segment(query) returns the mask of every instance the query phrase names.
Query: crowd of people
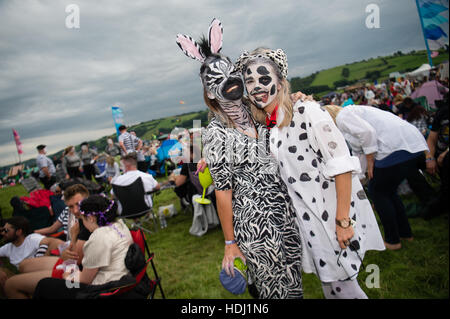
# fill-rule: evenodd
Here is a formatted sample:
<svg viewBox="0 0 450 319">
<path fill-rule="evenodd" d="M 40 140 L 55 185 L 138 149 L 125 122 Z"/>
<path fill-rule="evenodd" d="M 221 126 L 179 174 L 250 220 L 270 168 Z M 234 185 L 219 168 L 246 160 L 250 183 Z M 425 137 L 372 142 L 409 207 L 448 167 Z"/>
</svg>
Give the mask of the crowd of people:
<svg viewBox="0 0 450 319">
<path fill-rule="evenodd" d="M 211 23 L 209 37 L 198 43 L 189 36 L 178 35 L 177 42 L 186 55 L 201 62 L 200 75 L 204 89 L 203 96 L 212 116 L 209 125 L 203 130 L 201 150 L 197 149 L 193 133 L 180 137 L 181 148 L 188 149 L 189 157 L 171 164 L 180 168 L 168 178 L 184 207 L 191 205 L 194 197 L 204 191 L 197 174 L 208 166 L 212 179 L 214 192 L 207 193 L 219 217 L 224 237 L 223 271 L 230 277 L 235 277 L 235 259 L 239 258 L 248 266 L 248 290 L 254 298 L 303 299 L 302 273 L 314 273 L 320 281 L 326 299 L 367 299 L 357 280 L 366 251 L 401 250 L 403 241 L 414 241 L 414 231 L 410 225 L 404 203 L 399 194 L 399 185 L 406 180 L 421 203 L 420 216 L 427 219 L 440 214 L 448 214 L 448 79 L 432 73 L 421 81 L 404 78 L 379 84 L 370 84 L 325 96 L 320 102 L 301 92 L 291 94 L 286 53 L 280 49 L 258 48 L 250 52 L 244 51 L 235 64 L 221 53 L 223 27 L 215 18 Z M 129 229 L 120 218 L 123 209 L 111 186 L 128 186 L 140 178 L 144 187 L 146 204 L 150 209 L 153 205 L 151 193 L 162 188 L 154 177 L 159 143 L 146 144 L 125 126 L 120 126 L 118 144 L 109 139 L 102 154 L 83 143 L 79 153 L 72 145 L 66 148 L 60 162 L 56 163 L 46 156 L 46 145 L 38 145 L 37 163 L 40 181 L 45 188 L 61 193 L 64 204 L 53 225 L 32 231 L 26 218 L 15 216 L 3 222 L 0 231 L 6 244 L 0 247 L 0 257 L 7 257 L 16 268 L 16 274 L 0 268 L 0 290 L 9 298 L 31 298 L 40 299 L 77 298 L 91 294 L 93 288 L 122 280 L 131 273 L 127 260 L 132 240 Z M 420 88 L 433 85 L 436 89 L 432 96 L 416 96 Z M 429 184 L 428 176 L 437 176 L 439 191 Z M 62 227 L 63 233 L 61 238 L 48 237 Z M 88 188 L 89 183 L 102 184 L 102 189 Z M 193 158 L 199 151 L 204 156 L 201 160 Z M 378 225 L 375 214 L 379 216 L 384 231 Z M 66 284 L 77 282 L 77 290 Z M 57 255 L 50 254 L 56 247 Z"/>
</svg>

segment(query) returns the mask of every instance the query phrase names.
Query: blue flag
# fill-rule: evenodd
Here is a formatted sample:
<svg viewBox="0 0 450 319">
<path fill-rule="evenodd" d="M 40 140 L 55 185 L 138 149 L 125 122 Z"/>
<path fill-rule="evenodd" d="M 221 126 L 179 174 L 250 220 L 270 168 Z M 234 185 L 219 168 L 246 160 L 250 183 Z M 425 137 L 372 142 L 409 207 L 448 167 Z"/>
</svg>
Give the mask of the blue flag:
<svg viewBox="0 0 450 319">
<path fill-rule="evenodd" d="M 424 36 L 428 50 L 436 50 L 442 47 L 446 44 L 448 44 L 448 40 L 449 4 L 449 0 L 417 0 L 418 9 Z"/>
<path fill-rule="evenodd" d="M 112 106 L 112 115 L 116 130 L 117 134 L 117 138 L 119 138 L 120 133 L 119 131 L 119 127 L 124 124 L 123 117 L 123 113 L 120 107 L 114 106 Z"/>
</svg>

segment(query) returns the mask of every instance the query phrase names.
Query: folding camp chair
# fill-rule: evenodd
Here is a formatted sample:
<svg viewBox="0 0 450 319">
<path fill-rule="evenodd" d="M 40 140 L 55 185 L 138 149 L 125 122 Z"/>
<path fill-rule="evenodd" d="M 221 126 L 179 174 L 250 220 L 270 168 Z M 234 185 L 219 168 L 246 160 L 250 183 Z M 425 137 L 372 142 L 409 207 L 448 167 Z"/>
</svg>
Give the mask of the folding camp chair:
<svg viewBox="0 0 450 319">
<path fill-rule="evenodd" d="M 38 190 L 42 189 L 41 185 L 38 182 L 34 177 L 30 177 L 22 180 L 21 184 L 22 184 L 28 193 L 30 193 L 36 190 Z"/>
<path fill-rule="evenodd" d="M 152 267 L 154 275 L 154 280 L 150 279 L 149 286 L 150 284 L 150 291 L 147 299 L 153 299 L 156 291 L 156 288 L 159 287 L 161 294 L 162 298 L 165 299 L 165 296 L 161 284 L 161 279 L 158 275 L 153 261 L 154 257 L 154 253 L 151 253 L 146 242 L 144 233 L 141 228 L 136 230 L 130 230 L 134 243 L 138 245 L 144 256 L 147 254 L 145 266 L 136 276 L 136 282 L 127 286 L 115 289 L 114 291 L 106 292 L 100 294 L 100 297 L 106 298 L 107 297 L 116 297 L 120 298 L 121 294 L 128 292 L 134 289 L 142 280 L 145 276 L 148 264 L 150 263 Z"/>
<path fill-rule="evenodd" d="M 143 223 L 152 220 L 156 233 L 157 229 L 157 220 L 152 208 L 147 206 L 145 199 L 145 195 L 153 194 L 156 191 L 149 192 L 145 192 L 142 180 L 140 177 L 131 184 L 126 186 L 121 186 L 112 184 L 114 194 L 121 204 L 122 208 L 122 214 L 118 217 L 125 219 L 132 219 L 133 221 L 130 227 L 132 229 L 136 227 L 150 233 L 151 231 L 143 227 Z"/>
</svg>

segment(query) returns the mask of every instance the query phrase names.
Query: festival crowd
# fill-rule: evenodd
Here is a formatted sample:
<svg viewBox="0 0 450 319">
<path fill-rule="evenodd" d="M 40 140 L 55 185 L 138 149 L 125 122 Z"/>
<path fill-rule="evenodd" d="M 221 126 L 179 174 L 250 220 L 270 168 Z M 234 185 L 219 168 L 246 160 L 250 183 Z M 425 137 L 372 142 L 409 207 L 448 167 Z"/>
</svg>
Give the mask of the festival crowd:
<svg viewBox="0 0 450 319">
<path fill-rule="evenodd" d="M 178 35 L 177 42 L 183 53 L 199 62 L 204 100 L 211 112 L 210 124 L 202 130 L 202 158 L 197 165 L 193 158 L 195 147 L 193 130 L 179 141 L 183 148 L 189 150 L 189 158 L 174 162 L 158 162 L 158 142 L 146 144 L 125 126 L 121 126 L 117 144 L 111 138 L 102 154 L 83 143 L 78 154 L 73 146 L 68 146 L 56 164 L 46 155 L 46 145 L 37 145 L 37 163 L 40 181 L 50 193 L 53 224 L 38 229 L 26 218 L 30 203 L 16 197 L 10 200 L 14 210 L 13 217 L 2 221 L 0 232 L 4 243 L 0 248 L 0 257 L 7 257 L 16 271 L 0 268 L 0 291 L 8 298 L 54 299 L 92 296 L 131 275 L 130 250 L 134 238 L 121 217 L 123 206 L 114 190 L 141 180 L 147 207 L 153 206 L 151 193 L 164 187 L 154 177 L 170 174 L 168 183 L 177 194 L 183 207 L 193 206 L 193 197 L 203 194 L 198 175 L 208 169 L 212 178 L 214 191 L 208 193 L 220 221 L 224 237 L 224 253 L 220 278 L 225 288 L 236 294 L 247 288 L 254 298 L 303 298 L 302 273 L 314 273 L 320 281 L 326 299 L 367 299 L 357 279 L 366 251 L 402 250 L 402 242 L 415 240 L 409 223 L 408 208 L 399 194 L 399 187 L 406 181 L 420 203 L 415 214 L 426 219 L 448 213 L 448 77 L 433 71 L 421 79 L 392 79 L 388 82 L 344 89 L 344 93 L 327 94 L 319 101 L 301 92 L 289 92 L 287 55 L 280 49 L 258 48 L 250 52 L 244 51 L 235 64 L 221 53 L 223 27 L 215 18 L 211 23 L 208 38 L 198 43 L 189 36 Z M 146 297 L 138 287 L 124 294 L 130 298 Z M 236 267 L 236 259 L 243 261 L 247 270 L 244 277 Z M 432 87 L 430 95 L 420 93 L 421 89 Z M 377 214 L 383 227 L 383 235 L 374 215 Z M 67 285 L 67 281 L 78 283 L 77 289 Z M 51 236 L 60 230 L 59 237 Z"/>
</svg>

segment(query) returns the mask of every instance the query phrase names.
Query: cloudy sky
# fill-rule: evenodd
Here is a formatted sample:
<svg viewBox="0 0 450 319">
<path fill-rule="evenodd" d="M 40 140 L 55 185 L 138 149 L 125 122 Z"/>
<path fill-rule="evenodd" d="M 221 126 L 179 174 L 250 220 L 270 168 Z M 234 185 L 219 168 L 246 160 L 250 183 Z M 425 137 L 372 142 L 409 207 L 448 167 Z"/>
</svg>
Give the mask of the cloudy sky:
<svg viewBox="0 0 450 319">
<path fill-rule="evenodd" d="M 251 50 L 257 47 L 283 48 L 288 55 L 289 77 L 308 75 L 318 70 L 402 50 L 425 49 L 414 0 L 228 0 L 165 1 L 147 0 L 90 1 L 86 0 L 0 0 L 0 166 L 19 161 L 12 134 L 12 127 L 19 131 L 24 149 L 23 159 L 35 157 L 37 144 L 47 144 L 49 154 L 68 146 L 115 133 L 111 113 L 111 105 L 117 105 L 123 108 L 125 123 L 129 125 L 148 120 L 204 109 L 201 84 L 198 77 L 199 63 L 184 56 L 175 42 L 176 33 L 184 33 L 197 39 L 206 32 L 213 16 L 221 20 L 224 28 L 223 53 L 235 60 L 244 49 Z M 380 28 L 367 29 L 365 21 L 368 15 L 365 7 L 375 3 L 380 9 Z M 66 19 L 73 11 L 66 12 L 66 6 L 76 4 L 80 11 L 80 28 L 67 28 Z"/>
</svg>

